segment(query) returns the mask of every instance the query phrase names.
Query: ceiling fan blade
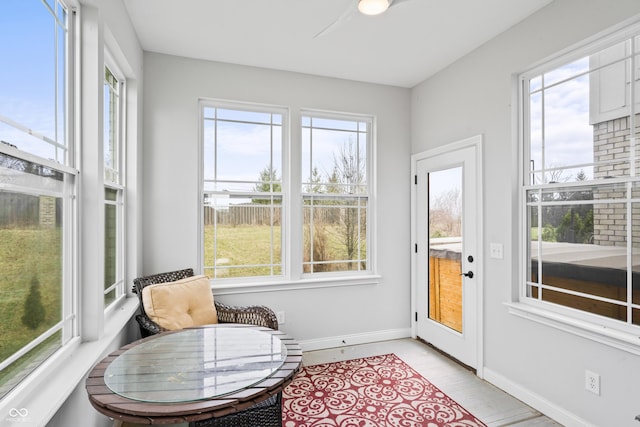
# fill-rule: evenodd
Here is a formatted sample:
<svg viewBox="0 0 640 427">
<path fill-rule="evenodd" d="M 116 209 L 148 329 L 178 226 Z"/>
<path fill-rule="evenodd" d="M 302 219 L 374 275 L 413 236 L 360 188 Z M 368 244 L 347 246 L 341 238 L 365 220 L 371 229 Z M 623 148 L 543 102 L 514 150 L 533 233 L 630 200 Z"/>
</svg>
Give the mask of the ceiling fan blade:
<svg viewBox="0 0 640 427">
<path fill-rule="evenodd" d="M 342 24 L 350 20 L 353 16 L 357 10 L 357 1 L 351 0 L 349 5 L 341 15 L 334 21 L 312 37 L 315 39 L 329 33 L 337 28 Z"/>
<path fill-rule="evenodd" d="M 341 15 L 334 21 L 319 32 L 313 36 L 314 39 L 322 36 L 326 34 L 331 32 L 337 28 L 342 24 L 348 22 L 356 13 L 358 9 L 358 0 L 351 0 L 349 5 Z M 389 0 L 389 7 L 405 2 L 410 0 Z"/>
<path fill-rule="evenodd" d="M 400 3 L 406 2 L 410 0 L 390 0 L 389 5 L 389 7 L 396 5 Z"/>
</svg>

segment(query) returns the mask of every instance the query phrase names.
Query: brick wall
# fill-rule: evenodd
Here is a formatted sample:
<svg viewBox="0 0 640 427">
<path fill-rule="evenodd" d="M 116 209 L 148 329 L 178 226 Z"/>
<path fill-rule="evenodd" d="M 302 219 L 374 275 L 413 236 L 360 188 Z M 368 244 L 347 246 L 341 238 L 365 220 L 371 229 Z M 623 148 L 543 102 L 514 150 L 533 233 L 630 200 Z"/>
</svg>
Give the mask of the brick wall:
<svg viewBox="0 0 640 427">
<path fill-rule="evenodd" d="M 607 121 L 593 125 L 594 141 L 594 160 L 596 164 L 606 161 L 612 163 L 594 166 L 594 179 L 612 178 L 630 175 L 630 165 L 629 158 L 631 150 L 630 138 L 631 133 L 629 116 Z M 627 208 L 625 203 L 601 205 L 594 203 L 594 234 L 593 243 L 602 246 L 627 246 Z M 622 187 L 609 191 L 602 189 L 594 192 L 594 201 L 612 198 L 624 198 L 624 193 Z M 640 207 L 632 206 L 632 219 L 634 229 L 640 230 Z M 640 232 L 633 231 L 633 246 L 640 246 Z"/>
</svg>

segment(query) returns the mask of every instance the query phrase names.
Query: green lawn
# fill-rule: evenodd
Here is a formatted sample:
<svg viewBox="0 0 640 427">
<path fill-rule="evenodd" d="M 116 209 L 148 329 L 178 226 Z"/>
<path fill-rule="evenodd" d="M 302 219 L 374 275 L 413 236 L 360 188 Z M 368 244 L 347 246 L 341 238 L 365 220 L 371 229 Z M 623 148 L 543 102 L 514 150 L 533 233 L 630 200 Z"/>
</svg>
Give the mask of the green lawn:
<svg viewBox="0 0 640 427">
<path fill-rule="evenodd" d="M 218 245 L 214 253 L 214 226 L 205 226 L 205 245 L 204 262 L 205 266 L 213 266 L 216 258 L 219 264 L 232 266 L 237 265 L 262 265 L 280 262 L 280 228 L 265 226 L 242 225 L 238 226 L 224 225 L 218 225 L 216 232 Z M 256 266 L 246 268 L 230 269 L 224 273 L 229 277 L 269 275 L 270 267 Z M 271 253 L 270 248 L 273 239 L 275 250 Z"/>
<path fill-rule="evenodd" d="M 55 228 L 47 229 L 0 229 L 0 290 L 0 322 L 2 329 L 0 336 L 0 360 L 4 360 L 61 320 L 61 239 L 60 230 Z M 23 315 L 25 311 L 25 302 L 30 292 L 30 286 L 35 277 L 39 283 L 40 300 L 44 309 L 44 318 L 34 330 L 23 324 Z M 3 371 L 4 376 L 8 373 Z"/>
<path fill-rule="evenodd" d="M 279 226 L 272 228 L 266 225 L 242 225 L 238 226 L 226 225 L 218 225 L 217 230 L 218 245 L 216 253 L 213 246 L 214 226 L 205 226 L 205 266 L 212 266 L 216 258 L 219 264 L 233 266 L 252 264 L 257 265 L 264 265 L 280 262 L 280 255 L 281 243 Z M 326 256 L 330 259 L 347 259 L 347 254 L 341 231 L 338 226 L 325 226 L 326 240 Z M 231 268 L 224 272 L 225 277 L 270 275 L 270 267 L 260 267 Z M 274 249 L 272 254 L 270 250 L 272 240 Z M 309 257 L 307 253 L 304 258 L 308 261 Z M 305 252 L 309 250 L 305 243 Z M 365 246 L 363 242 L 363 259 Z M 281 274 L 279 270 L 273 274 Z"/>
</svg>

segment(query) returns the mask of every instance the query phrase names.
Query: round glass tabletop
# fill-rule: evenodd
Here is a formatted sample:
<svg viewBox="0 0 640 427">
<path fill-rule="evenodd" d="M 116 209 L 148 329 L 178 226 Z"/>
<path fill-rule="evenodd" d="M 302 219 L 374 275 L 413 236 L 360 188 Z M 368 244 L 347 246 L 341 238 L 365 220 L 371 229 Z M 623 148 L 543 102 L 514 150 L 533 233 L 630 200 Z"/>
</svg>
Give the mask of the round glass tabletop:
<svg viewBox="0 0 640 427">
<path fill-rule="evenodd" d="M 205 327 L 183 330 L 143 342 L 127 350 L 116 358 L 105 370 L 104 379 L 106 384 L 113 392 L 130 399 L 148 402 L 184 402 L 212 398 L 228 394 L 251 387 L 274 374 L 283 364 L 287 356 L 286 347 L 279 338 L 268 333 L 251 328 L 237 327 Z"/>
</svg>

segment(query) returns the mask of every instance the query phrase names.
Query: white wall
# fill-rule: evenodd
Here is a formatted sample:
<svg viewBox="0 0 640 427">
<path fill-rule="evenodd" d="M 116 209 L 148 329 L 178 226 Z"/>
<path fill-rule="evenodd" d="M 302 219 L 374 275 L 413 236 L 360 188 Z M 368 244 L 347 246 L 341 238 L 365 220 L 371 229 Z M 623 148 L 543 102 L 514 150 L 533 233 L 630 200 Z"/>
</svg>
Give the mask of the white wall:
<svg viewBox="0 0 640 427">
<path fill-rule="evenodd" d="M 503 303 L 509 301 L 516 282 L 514 276 L 518 260 L 514 244 L 517 222 L 517 198 L 515 152 L 517 146 L 512 118 L 512 76 L 541 60 L 640 12 L 640 2 L 632 0 L 556 0 L 541 11 L 412 89 L 412 154 L 475 135 L 485 134 L 484 168 L 484 247 L 487 254 L 490 242 L 504 243 L 504 260 L 484 258 L 485 375 L 517 396 L 545 411 L 567 425 L 626 426 L 634 427 L 640 425 L 632 419 L 640 412 L 640 357 L 510 315 Z M 601 374 L 601 396 L 590 394 L 584 387 L 585 368 Z"/>
<path fill-rule="evenodd" d="M 312 341 L 319 345 L 317 340 L 329 339 L 332 344 L 344 340 L 348 343 L 396 334 L 409 335 L 410 317 L 410 215 L 410 91 L 405 89 L 285 72 L 183 58 L 145 52 L 144 180 L 145 184 L 144 210 L 144 273 L 148 274 L 196 266 L 198 251 L 198 99 L 203 97 L 286 106 L 290 108 L 294 125 L 300 109 L 309 108 L 374 115 L 377 119 L 378 221 L 378 255 L 381 284 L 301 290 L 292 285 L 291 290 L 218 296 L 221 301 L 236 305 L 263 304 L 286 314 L 286 323 L 280 328 L 301 341 Z"/>
</svg>

